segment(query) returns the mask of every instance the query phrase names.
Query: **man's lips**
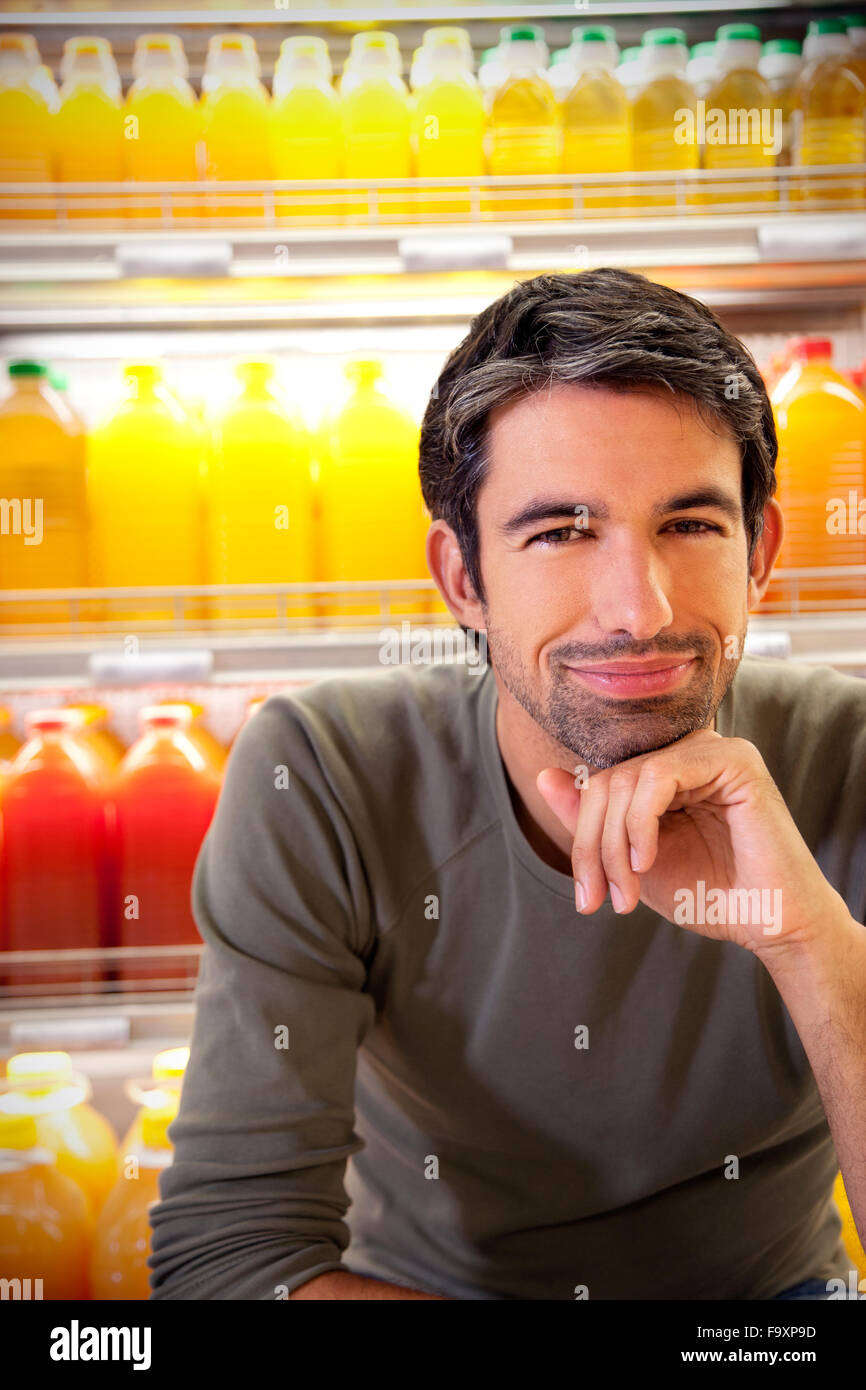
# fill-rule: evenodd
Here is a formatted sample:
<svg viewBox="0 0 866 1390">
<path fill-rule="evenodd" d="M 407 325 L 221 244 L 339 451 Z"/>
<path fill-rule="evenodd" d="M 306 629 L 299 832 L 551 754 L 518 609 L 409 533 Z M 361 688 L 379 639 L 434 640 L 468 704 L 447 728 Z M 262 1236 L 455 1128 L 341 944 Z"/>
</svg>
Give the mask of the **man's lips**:
<svg viewBox="0 0 866 1390">
<path fill-rule="evenodd" d="M 694 656 L 679 658 L 674 657 L 654 658 L 643 661 L 613 661 L 591 666 L 568 666 L 569 670 L 592 688 L 610 694 L 631 694 L 658 693 L 672 688 L 679 684 L 691 670 L 696 660 Z"/>
</svg>

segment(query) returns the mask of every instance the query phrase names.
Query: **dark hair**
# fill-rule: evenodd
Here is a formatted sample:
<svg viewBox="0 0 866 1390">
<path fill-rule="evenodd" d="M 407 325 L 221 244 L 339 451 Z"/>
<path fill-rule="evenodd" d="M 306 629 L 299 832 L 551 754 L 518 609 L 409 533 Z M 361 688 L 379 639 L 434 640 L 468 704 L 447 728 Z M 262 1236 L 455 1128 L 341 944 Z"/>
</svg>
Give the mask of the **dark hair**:
<svg viewBox="0 0 866 1390">
<path fill-rule="evenodd" d="M 741 448 L 743 517 L 751 558 L 763 527 L 763 508 L 777 486 L 774 469 L 778 449 L 772 411 L 762 377 L 748 349 L 700 301 L 625 269 L 600 268 L 583 272 L 540 275 L 516 285 L 473 319 L 468 334 L 449 356 L 433 390 L 421 426 L 419 464 L 422 493 L 432 518 L 445 520 L 456 535 L 471 584 L 482 603 L 485 599 L 480 572 L 476 499 L 489 465 L 486 453 L 487 419 L 493 408 L 555 382 L 594 384 L 616 390 L 653 389 L 691 397 L 710 428 L 727 427 Z"/>
</svg>

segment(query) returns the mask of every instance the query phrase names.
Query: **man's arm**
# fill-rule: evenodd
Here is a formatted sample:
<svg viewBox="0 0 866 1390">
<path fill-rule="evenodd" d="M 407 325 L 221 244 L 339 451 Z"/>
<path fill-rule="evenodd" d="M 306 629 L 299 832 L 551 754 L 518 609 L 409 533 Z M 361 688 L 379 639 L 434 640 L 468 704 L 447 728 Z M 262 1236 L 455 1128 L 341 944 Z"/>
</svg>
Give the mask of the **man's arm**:
<svg viewBox="0 0 866 1390">
<path fill-rule="evenodd" d="M 866 1247 L 866 928 L 847 913 L 843 902 L 837 915 L 827 918 L 823 932 L 810 945 L 770 945 L 755 952 L 767 967 L 788 1010 L 810 1062 L 834 1142 L 851 1211 L 861 1243 Z"/>
<path fill-rule="evenodd" d="M 445 1301 L 444 1296 L 425 1293 L 401 1286 L 353 1274 L 347 1271 L 331 1271 L 320 1275 L 295 1289 L 289 1296 L 293 1299 L 324 1300 L 394 1299 L 415 1299 Z"/>
</svg>

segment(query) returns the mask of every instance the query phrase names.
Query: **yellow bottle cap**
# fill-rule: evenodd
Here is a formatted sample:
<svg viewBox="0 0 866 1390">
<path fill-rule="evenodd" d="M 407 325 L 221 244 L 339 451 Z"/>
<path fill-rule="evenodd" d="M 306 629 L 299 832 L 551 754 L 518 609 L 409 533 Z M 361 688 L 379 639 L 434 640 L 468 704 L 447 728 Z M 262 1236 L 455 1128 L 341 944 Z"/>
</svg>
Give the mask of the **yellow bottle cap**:
<svg viewBox="0 0 866 1390">
<path fill-rule="evenodd" d="M 73 1074 L 71 1059 L 68 1053 L 60 1051 L 53 1052 L 33 1052 L 17 1054 L 7 1061 L 7 1080 L 18 1085 L 36 1080 L 41 1082 L 64 1083 L 72 1080 Z"/>
<path fill-rule="evenodd" d="M 154 1057 L 152 1067 L 152 1077 L 154 1081 L 165 1080 L 183 1076 L 188 1062 L 190 1050 L 188 1046 L 165 1050 Z"/>
</svg>

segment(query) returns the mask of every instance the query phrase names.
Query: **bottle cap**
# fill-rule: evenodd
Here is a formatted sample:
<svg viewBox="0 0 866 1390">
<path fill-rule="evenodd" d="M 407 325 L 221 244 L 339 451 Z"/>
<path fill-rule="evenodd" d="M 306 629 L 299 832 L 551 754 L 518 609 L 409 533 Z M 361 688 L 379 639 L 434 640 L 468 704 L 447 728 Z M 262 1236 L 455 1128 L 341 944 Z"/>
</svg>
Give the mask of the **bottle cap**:
<svg viewBox="0 0 866 1390">
<path fill-rule="evenodd" d="M 49 371 L 48 364 L 32 360 L 17 360 L 9 363 L 7 369 L 9 376 L 13 377 L 34 376 L 47 376 Z"/>
</svg>

